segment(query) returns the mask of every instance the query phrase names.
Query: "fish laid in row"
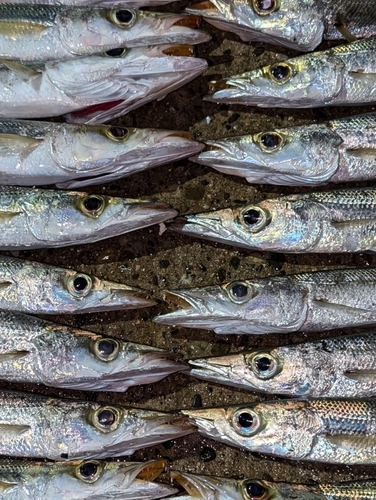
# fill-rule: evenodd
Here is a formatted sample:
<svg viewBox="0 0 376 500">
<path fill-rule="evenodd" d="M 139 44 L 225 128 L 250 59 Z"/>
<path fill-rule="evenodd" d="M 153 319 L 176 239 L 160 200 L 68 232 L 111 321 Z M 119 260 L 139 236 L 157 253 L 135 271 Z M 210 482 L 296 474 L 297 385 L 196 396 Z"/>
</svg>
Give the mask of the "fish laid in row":
<svg viewBox="0 0 376 500">
<path fill-rule="evenodd" d="M 341 464 L 376 464 L 376 400 L 319 399 L 303 400 L 296 399 L 290 400 L 281 400 L 250 403 L 235 406 L 182 410 L 198 428 L 200 433 L 215 440 L 249 451 L 282 457 L 288 459 Z"/>
<path fill-rule="evenodd" d="M 174 216 L 177 212 L 164 203 L 138 199 L 131 199 L 92 194 L 81 192 L 37 189 L 24 187 L 0 186 L 0 223 L 3 227 L 0 250 L 27 249 L 46 247 L 59 247 L 96 242 L 108 238 L 126 233 L 164 221 Z"/>
<path fill-rule="evenodd" d="M 193 28 L 199 24 L 201 18 L 184 14 L 175 14 L 148 12 L 121 8 L 115 9 L 91 7 L 71 7 L 61 6 L 0 4 L 0 59 L 31 61 L 43 61 L 73 58 L 82 55 L 89 55 L 106 51 L 120 47 L 141 47 L 150 45 L 181 44 L 194 44 L 208 41 L 210 36 Z"/>
<path fill-rule="evenodd" d="M 191 368 L 190 375 L 208 381 L 232 386 L 241 389 L 288 396 L 342 398 L 365 398 L 376 397 L 376 333 L 366 333 L 325 339 L 317 341 L 248 351 L 221 356 L 194 359 L 189 361 Z"/>
<path fill-rule="evenodd" d="M 60 61 L 21 64 L 13 61 L 4 61 L 0 68 L 0 118 L 37 118 L 55 116 L 70 113 L 67 118 L 70 122 L 93 123 L 99 124 L 122 115 L 155 99 L 161 99 L 174 90 L 181 87 L 201 74 L 208 67 L 205 60 L 192 57 L 193 49 L 189 46 L 174 46 L 173 45 L 127 49 L 115 49 L 101 55 L 95 55 Z"/>
<path fill-rule="evenodd" d="M 53 460 L 70 460 L 82 458 L 101 458 L 131 455 L 136 450 L 151 446 L 192 433 L 195 429 L 180 412 L 167 412 L 133 408 L 103 403 L 53 398 L 30 393 L 21 393 L 9 391 L 0 391 L 0 454 L 15 457 L 47 458 Z"/>
<path fill-rule="evenodd" d="M 312 51 L 324 40 L 334 40 L 352 37 L 365 38 L 376 35 L 376 13 L 372 0 L 364 2 L 348 0 L 250 0 L 246 2 L 239 0 L 209 0 L 194 4 L 187 8 L 187 12 L 202 16 L 209 23 L 223 30 L 234 32 L 244 41 L 258 41 L 280 45 L 302 51 Z"/>
<path fill-rule="evenodd" d="M 0 309 L 37 314 L 72 314 L 147 307 L 153 306 L 157 303 L 148 297 L 149 293 L 139 288 L 104 280 L 82 272 L 6 256 L 0 256 Z"/>
<path fill-rule="evenodd" d="M 157 323 L 195 328 L 211 329 L 220 334 L 246 334 L 289 333 L 302 330 L 309 332 L 356 326 L 371 326 L 376 324 L 376 269 L 347 269 L 316 271 L 282 276 L 272 276 L 241 281 L 234 281 L 227 284 L 166 292 L 165 296 L 181 309 L 154 318 Z"/>
<path fill-rule="evenodd" d="M 263 107 L 298 108 L 307 108 L 337 105 L 356 105 L 376 103 L 376 38 L 371 38 L 290 59 L 217 81 L 211 82 L 210 87 L 211 91 L 204 99 L 219 103 L 240 104 Z"/>
<path fill-rule="evenodd" d="M 168 496 L 176 492 L 175 488 L 162 483 L 153 482 L 164 470 L 167 463 L 163 460 L 159 460 L 143 462 L 109 462 L 93 460 L 54 463 L 13 460 L 0 460 L 0 481 L 1 487 L 0 500 L 54 500 L 58 498 L 73 500 L 152 500 Z"/>
<path fill-rule="evenodd" d="M 325 123 L 275 129 L 248 135 L 204 141 L 209 148 L 192 159 L 198 163 L 212 167 L 221 172 L 246 178 L 249 183 L 284 185 L 317 185 L 331 182 L 335 183 L 372 180 L 376 179 L 376 113 L 372 113 L 348 118 L 332 120 Z"/>
<path fill-rule="evenodd" d="M 177 360 L 178 356 L 162 349 L 109 337 L 86 331 L 64 326 L 23 314 L 0 310 L 0 379 L 10 382 L 41 384 L 48 386 L 70 389 L 96 391 L 125 391 L 131 386 L 156 382 L 173 373 L 187 369 L 187 365 Z"/>
<path fill-rule="evenodd" d="M 194 499 L 205 500 L 290 500 L 294 499 L 303 500 L 353 500 L 357 499 L 368 500 L 374 500 L 376 496 L 376 483 L 375 479 L 329 483 L 300 484 L 296 483 L 273 482 L 268 480 L 249 479 L 239 480 L 228 478 L 193 474 L 177 471 L 172 471 L 171 475 L 187 492 L 188 496 L 173 496 L 170 500 L 190 500 Z"/>
<path fill-rule="evenodd" d="M 363 188 L 282 196 L 277 198 L 267 199 L 255 204 L 247 204 L 243 207 L 231 208 L 180 217 L 170 227 L 182 233 L 253 250 L 272 251 L 288 253 L 339 253 L 374 252 L 376 248 L 376 188 Z"/>
<path fill-rule="evenodd" d="M 30 186 L 56 184 L 60 188 L 75 188 L 112 181 L 152 167 L 180 159 L 198 153 L 204 146 L 190 138 L 189 133 L 180 131 L 130 128 L 100 125 L 95 126 L 20 120 L 0 120 L 0 185 L 21 185 Z"/>
<path fill-rule="evenodd" d="M 119 7 L 136 8 L 150 6 L 162 6 L 175 0 L 43 0 L 43 5 L 52 5 L 59 6 L 63 5 L 80 7 L 80 6 L 103 7 Z M 11 4 L 34 5 L 40 5 L 40 0 L 12 0 Z M 9 1 L 2 1 L 2 3 L 9 3 Z"/>
</svg>

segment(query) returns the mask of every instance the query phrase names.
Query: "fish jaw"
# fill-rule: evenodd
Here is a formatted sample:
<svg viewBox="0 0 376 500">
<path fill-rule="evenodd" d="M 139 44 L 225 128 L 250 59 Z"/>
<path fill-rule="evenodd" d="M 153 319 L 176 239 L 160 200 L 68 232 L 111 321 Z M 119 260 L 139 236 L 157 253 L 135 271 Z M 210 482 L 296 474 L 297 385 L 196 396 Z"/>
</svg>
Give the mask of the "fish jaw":
<svg viewBox="0 0 376 500">
<path fill-rule="evenodd" d="M 211 0 L 192 4 L 185 11 L 191 14 L 200 15 L 209 23 L 220 29 L 235 33 L 244 41 L 256 41 L 280 45 L 305 52 L 314 50 L 321 43 L 325 27 L 325 16 L 310 0 L 281 0 L 278 10 L 269 15 L 259 15 L 253 7 L 252 2 L 241 0 Z"/>
<path fill-rule="evenodd" d="M 251 390 L 257 390 L 257 388 L 249 387 L 248 381 L 246 378 L 246 374 L 247 368 L 243 354 L 233 354 L 224 356 L 193 359 L 188 361 L 189 365 L 191 368 L 189 375 L 200 379 L 241 388 L 245 386 Z"/>
<path fill-rule="evenodd" d="M 171 477 L 181 485 L 187 492 L 190 495 L 189 498 L 196 498 L 204 500 L 210 499 L 227 500 L 237 500 L 243 498 L 241 489 L 242 485 L 242 481 L 238 481 L 230 478 L 226 478 L 194 474 L 173 470 L 171 473 Z"/>
</svg>

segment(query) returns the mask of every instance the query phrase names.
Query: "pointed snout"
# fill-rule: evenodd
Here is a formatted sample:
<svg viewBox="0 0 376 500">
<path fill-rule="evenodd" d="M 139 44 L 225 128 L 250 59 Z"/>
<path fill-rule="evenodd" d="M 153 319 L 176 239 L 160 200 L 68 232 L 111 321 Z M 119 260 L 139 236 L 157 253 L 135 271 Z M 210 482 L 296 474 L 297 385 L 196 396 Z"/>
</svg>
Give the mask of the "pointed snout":
<svg viewBox="0 0 376 500">
<path fill-rule="evenodd" d="M 150 298 L 150 293 L 137 287 L 133 287 L 123 284 L 106 281 L 101 281 L 101 288 L 107 292 L 104 298 L 102 298 L 100 302 L 102 307 L 108 309 L 132 309 L 150 307 L 156 305 L 156 301 Z"/>
</svg>

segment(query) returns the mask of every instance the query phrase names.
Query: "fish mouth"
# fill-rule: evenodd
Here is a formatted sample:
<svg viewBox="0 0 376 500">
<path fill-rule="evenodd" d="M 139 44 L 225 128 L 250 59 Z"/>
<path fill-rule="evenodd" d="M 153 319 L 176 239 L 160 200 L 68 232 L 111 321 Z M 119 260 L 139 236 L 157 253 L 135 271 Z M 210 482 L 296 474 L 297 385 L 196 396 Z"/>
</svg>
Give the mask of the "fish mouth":
<svg viewBox="0 0 376 500">
<path fill-rule="evenodd" d="M 173 479 L 178 482 L 178 484 L 184 488 L 188 494 L 194 498 L 202 499 L 211 498 L 216 493 L 221 494 L 231 491 L 231 498 L 237 498 L 237 481 L 232 479 L 187 473 L 179 471 L 171 471 L 170 474 Z"/>
<path fill-rule="evenodd" d="M 136 476 L 136 479 L 147 481 L 153 481 L 159 477 L 163 473 L 167 471 L 168 465 L 167 460 L 162 459 L 160 460 L 152 461 L 144 463 L 140 466 L 140 469 Z"/>
<path fill-rule="evenodd" d="M 231 368 L 231 356 L 220 358 L 217 357 L 209 358 L 200 358 L 196 359 L 188 360 L 188 363 L 191 368 L 189 375 L 202 379 L 219 383 L 227 382 L 230 380 L 228 374 L 228 373 Z"/>
<path fill-rule="evenodd" d="M 150 292 L 138 288 L 125 285 L 108 282 L 102 282 L 102 287 L 108 291 L 107 295 L 101 300 L 98 306 L 91 309 L 84 308 L 84 312 L 117 309 L 134 309 L 138 308 L 151 307 L 157 304 L 156 300 L 150 298 Z"/>
<path fill-rule="evenodd" d="M 142 201 L 138 202 L 135 202 L 133 206 L 129 209 L 131 219 L 134 218 L 134 225 L 139 217 L 140 226 L 138 225 L 134 228 L 136 229 L 149 226 L 166 221 L 173 218 L 177 216 L 177 211 L 172 208 L 167 204 L 163 202 Z"/>
<path fill-rule="evenodd" d="M 187 12 L 192 11 L 201 11 L 213 10 L 218 11 L 218 9 L 216 5 L 209 1 L 205 1 L 194 4 L 193 4 L 186 8 L 186 10 Z"/>
<path fill-rule="evenodd" d="M 188 417 L 191 424 L 197 427 L 199 432 L 205 436 L 219 439 L 221 434 L 216 425 L 216 421 L 224 417 L 224 410 L 221 408 L 201 408 L 197 409 L 193 409 L 181 410 L 181 413 Z"/>
</svg>

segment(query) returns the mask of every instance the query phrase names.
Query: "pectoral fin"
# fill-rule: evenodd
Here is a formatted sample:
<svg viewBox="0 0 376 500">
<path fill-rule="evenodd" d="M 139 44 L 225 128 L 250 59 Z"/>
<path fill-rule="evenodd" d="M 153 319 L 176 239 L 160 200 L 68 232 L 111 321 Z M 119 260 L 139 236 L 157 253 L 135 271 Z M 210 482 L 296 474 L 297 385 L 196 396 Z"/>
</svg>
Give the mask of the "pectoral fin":
<svg viewBox="0 0 376 500">
<path fill-rule="evenodd" d="M 356 435 L 351 435 L 337 434 L 335 435 L 327 435 L 326 438 L 329 443 L 333 446 L 342 450 L 346 450 L 354 452 L 360 452 L 367 447 L 368 449 L 376 447 L 376 436 Z"/>
<path fill-rule="evenodd" d="M 27 36 L 39 36 L 50 26 L 34 22 L 23 20 L 4 20 L 0 20 L 0 35 L 10 38 L 16 42 L 20 37 Z"/>
<path fill-rule="evenodd" d="M 30 351 L 28 351 L 9 350 L 11 351 L 0 353 L 0 363 L 15 360 L 20 359 L 28 355 Z"/>
<path fill-rule="evenodd" d="M 361 148 L 357 149 L 348 149 L 346 150 L 347 154 L 352 155 L 350 156 L 361 158 L 359 159 L 367 160 L 367 159 L 375 161 L 376 159 L 376 149 L 372 148 Z"/>
<path fill-rule="evenodd" d="M 7 424 L 4 423 L 0 424 L 0 434 L 5 434 L 9 440 L 10 437 L 11 438 L 15 438 L 31 430 L 31 427 L 27 425 Z"/>
<path fill-rule="evenodd" d="M 338 230 L 345 229 L 347 229 L 352 226 L 356 226 L 358 227 L 361 225 L 365 225 L 376 224 L 376 218 L 370 218 L 368 219 L 355 219 L 347 220 L 335 221 L 331 221 L 331 225 L 334 227 Z"/>
<path fill-rule="evenodd" d="M 31 152 L 38 146 L 42 143 L 43 139 L 32 138 L 14 134 L 0 134 L 0 158 L 3 154 L 8 157 L 11 155 L 18 155 L 23 160 L 28 157 Z"/>
<path fill-rule="evenodd" d="M 352 34 L 345 24 L 339 23 L 341 24 L 336 24 L 336 27 L 337 29 L 343 37 L 344 38 L 349 42 L 353 42 L 357 40 L 357 37 Z"/>
<path fill-rule="evenodd" d="M 328 301 L 316 299 L 312 301 L 312 305 L 315 307 L 319 307 L 324 309 L 333 310 L 337 310 L 335 311 L 341 310 L 345 312 L 354 313 L 367 313 L 371 312 L 371 310 L 348 306 L 343 304 L 332 303 Z"/>
<path fill-rule="evenodd" d="M 376 73 L 369 73 L 362 71 L 350 71 L 348 75 L 355 79 L 360 80 L 364 83 L 365 83 L 369 84 L 367 85 L 376 84 Z"/>
<path fill-rule="evenodd" d="M 21 79 L 27 82 L 36 77 L 41 75 L 41 73 L 33 69 L 18 62 L 14 61 L 10 61 L 2 59 L 0 59 L 0 63 L 7 67 L 7 68 L 15 73 Z"/>
<path fill-rule="evenodd" d="M 0 208 L 0 222 L 10 220 L 17 216 L 22 214 L 22 211 L 16 210 L 14 211 Z M 2 284 L 0 282 L 0 289 Z"/>
<path fill-rule="evenodd" d="M 374 371 L 370 370 L 366 371 L 362 371 L 358 371 L 346 372 L 345 371 L 344 376 L 352 380 L 359 382 L 368 382 L 376 381 L 376 370 Z"/>
<path fill-rule="evenodd" d="M 0 292 L 3 289 L 5 289 L 12 285 L 12 282 L 6 281 L 0 281 Z"/>
<path fill-rule="evenodd" d="M 0 481 L 0 492 L 2 493 L 11 488 L 15 486 L 17 486 L 18 483 L 14 482 L 15 483 Z"/>
</svg>

